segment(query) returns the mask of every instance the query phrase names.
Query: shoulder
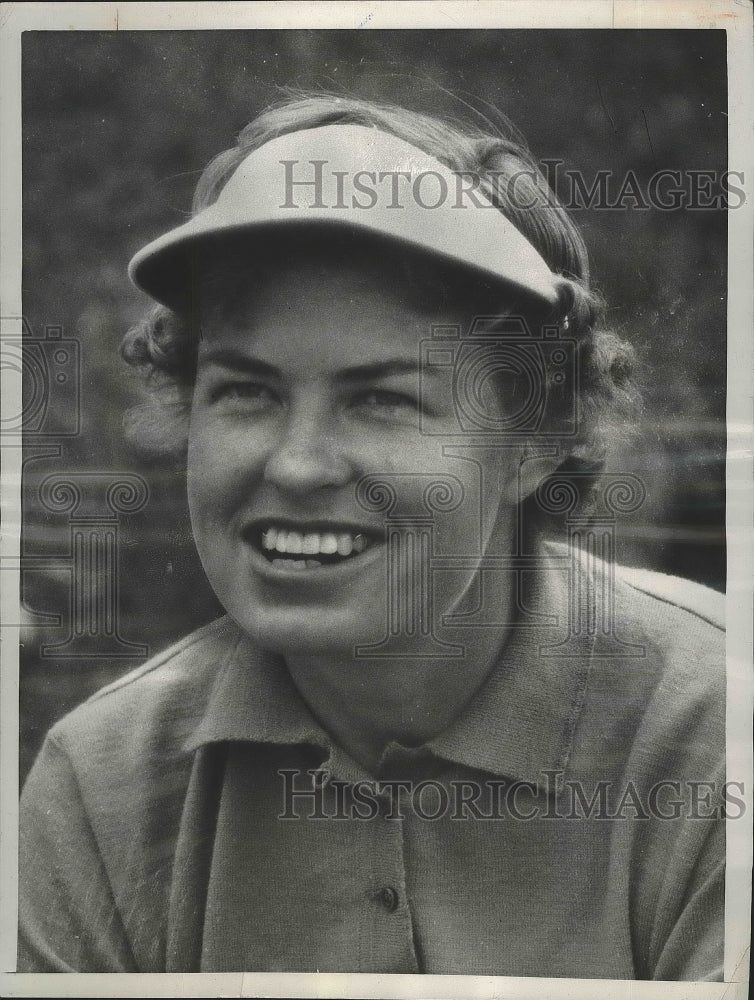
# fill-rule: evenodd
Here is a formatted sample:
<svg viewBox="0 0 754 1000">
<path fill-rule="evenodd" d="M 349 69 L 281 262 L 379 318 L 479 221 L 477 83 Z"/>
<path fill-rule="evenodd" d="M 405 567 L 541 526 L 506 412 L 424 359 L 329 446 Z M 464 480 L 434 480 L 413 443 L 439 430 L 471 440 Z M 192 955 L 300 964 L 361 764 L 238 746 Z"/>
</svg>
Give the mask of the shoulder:
<svg viewBox="0 0 754 1000">
<path fill-rule="evenodd" d="M 594 638 L 591 683 L 598 690 L 609 691 L 620 711 L 648 712 L 647 718 L 657 715 L 658 725 L 673 718 L 694 726 L 710 724 L 724 732 L 726 682 L 725 633 L 725 596 L 701 584 L 653 571 L 606 563 L 580 553 L 575 560 L 567 557 L 567 546 L 552 547 L 562 561 L 567 558 L 577 577 L 565 586 L 574 587 L 575 596 L 593 594 L 590 627 Z"/>
<path fill-rule="evenodd" d="M 675 688 L 687 698 L 715 698 L 722 704 L 725 686 L 725 595 L 692 581 L 643 569 L 615 566 L 614 613 L 616 634 L 623 634 L 631 641 L 639 643 L 646 649 L 646 663 L 654 663 L 664 672 L 669 689 Z"/>
<path fill-rule="evenodd" d="M 686 579 L 640 568 L 617 566 L 616 577 L 628 590 L 656 602 L 658 611 L 664 605 L 664 614 L 669 615 L 677 613 L 680 618 L 688 617 L 691 621 L 708 624 L 721 633 L 725 627 L 725 595 L 706 586 Z"/>
<path fill-rule="evenodd" d="M 637 644 L 643 654 L 640 659 L 644 680 L 653 693 L 652 703 L 661 718 L 679 718 L 684 726 L 693 727 L 709 722 L 720 732 L 724 732 L 726 685 L 725 595 L 693 581 L 642 569 L 615 566 L 615 635 Z"/>
<path fill-rule="evenodd" d="M 630 774 L 633 779 L 650 783 L 664 777 L 702 779 L 718 774 L 725 761 L 726 669 L 723 595 L 697 583 L 652 571 L 607 563 L 578 552 L 575 559 L 563 545 L 553 550 L 571 569 L 563 586 L 570 588 L 569 605 L 587 603 L 586 615 L 574 624 L 592 636 L 589 668 L 572 757 L 573 768 L 588 773 L 613 766 L 616 772 Z"/>
<path fill-rule="evenodd" d="M 615 629 L 621 628 L 631 634 L 633 639 L 643 636 L 670 653 L 677 647 L 684 648 L 690 640 L 718 650 L 724 648 L 725 628 L 725 595 L 708 587 L 690 580 L 647 569 L 609 563 L 579 551 L 574 560 L 566 545 L 546 542 L 545 551 L 557 557 L 561 564 L 567 562 L 576 567 L 579 591 L 582 595 L 592 593 L 602 621 Z"/>
<path fill-rule="evenodd" d="M 97 692 L 53 726 L 48 738 L 82 761 L 119 753 L 121 760 L 131 759 L 136 766 L 139 756 L 177 753 L 202 717 L 220 666 L 240 641 L 238 628 L 229 618 L 224 617 L 196 631 Z"/>
</svg>

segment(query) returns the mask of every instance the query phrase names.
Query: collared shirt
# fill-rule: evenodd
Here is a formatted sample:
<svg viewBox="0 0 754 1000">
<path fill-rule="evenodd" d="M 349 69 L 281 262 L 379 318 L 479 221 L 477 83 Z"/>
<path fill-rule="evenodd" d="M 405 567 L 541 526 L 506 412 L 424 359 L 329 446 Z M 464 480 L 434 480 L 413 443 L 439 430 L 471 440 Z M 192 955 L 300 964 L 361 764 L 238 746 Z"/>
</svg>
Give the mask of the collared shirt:
<svg viewBox="0 0 754 1000">
<path fill-rule="evenodd" d="M 28 780 L 22 797 L 19 971 L 310 971 L 682 979 L 722 979 L 724 861 L 724 645 L 712 591 L 655 574 L 616 571 L 614 580 L 554 546 L 526 586 L 520 617 L 489 677 L 452 725 L 419 748 L 388 745 L 374 774 L 369 774 L 333 741 L 308 710 L 281 659 L 260 650 L 227 618 L 210 625 L 97 694 L 52 728 Z M 573 616 L 573 594 L 586 595 L 591 617 Z"/>
</svg>

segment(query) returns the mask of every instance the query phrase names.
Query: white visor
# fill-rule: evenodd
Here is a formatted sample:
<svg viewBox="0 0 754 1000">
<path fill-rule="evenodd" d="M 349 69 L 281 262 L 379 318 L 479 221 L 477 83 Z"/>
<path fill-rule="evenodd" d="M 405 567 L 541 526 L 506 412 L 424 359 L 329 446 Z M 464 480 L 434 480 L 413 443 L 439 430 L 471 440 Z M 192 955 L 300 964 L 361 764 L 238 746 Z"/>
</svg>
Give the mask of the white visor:
<svg viewBox="0 0 754 1000">
<path fill-rule="evenodd" d="M 556 305 L 560 280 L 533 246 L 475 185 L 473 176 L 454 173 L 436 159 L 403 140 L 375 128 L 343 123 L 294 132 L 274 138 L 249 154 L 230 177 L 214 203 L 183 224 L 144 246 L 131 260 L 128 271 L 134 283 L 159 302 L 175 309 L 192 298 L 191 286 L 196 276 L 197 251 L 206 241 L 225 234 L 237 236 L 272 226 L 332 225 L 389 238 L 495 278 L 549 307 Z"/>
</svg>

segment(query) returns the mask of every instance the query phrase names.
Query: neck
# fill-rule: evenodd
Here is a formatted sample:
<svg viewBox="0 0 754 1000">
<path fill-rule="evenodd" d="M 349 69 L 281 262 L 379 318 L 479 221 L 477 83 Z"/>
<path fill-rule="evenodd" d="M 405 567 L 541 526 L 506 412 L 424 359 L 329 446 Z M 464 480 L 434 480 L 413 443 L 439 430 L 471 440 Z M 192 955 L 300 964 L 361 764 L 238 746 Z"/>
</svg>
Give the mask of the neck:
<svg viewBox="0 0 754 1000">
<path fill-rule="evenodd" d="M 419 746 L 446 728 L 461 712 L 492 670 L 506 637 L 503 629 L 463 629 L 451 637 L 442 636 L 444 641 L 453 641 L 464 647 L 463 656 L 443 658 L 374 658 L 299 656 L 285 657 L 294 682 L 311 711 L 336 742 L 372 774 L 387 744 L 393 740 L 406 746 Z"/>
</svg>

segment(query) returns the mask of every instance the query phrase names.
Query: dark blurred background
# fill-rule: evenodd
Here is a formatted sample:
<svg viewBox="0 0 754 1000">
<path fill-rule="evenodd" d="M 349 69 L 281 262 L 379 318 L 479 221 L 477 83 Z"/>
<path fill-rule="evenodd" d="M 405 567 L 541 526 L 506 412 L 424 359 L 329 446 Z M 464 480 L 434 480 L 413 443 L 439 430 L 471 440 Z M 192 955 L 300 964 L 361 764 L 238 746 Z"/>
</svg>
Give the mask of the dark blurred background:
<svg viewBox="0 0 754 1000">
<path fill-rule="evenodd" d="M 81 427 L 71 423 L 72 395 L 51 382 L 44 432 L 27 434 L 24 476 L 24 624 L 21 663 L 21 777 L 25 775 L 49 725 L 90 693 L 220 612 L 193 551 L 180 476 L 167 467 L 137 459 L 124 442 L 121 416 L 138 398 L 138 386 L 118 358 L 120 337 L 149 305 L 125 278 L 128 259 L 144 242 L 186 219 L 194 184 L 210 157 L 233 143 L 236 133 L 266 105 L 281 98 L 285 87 L 332 90 L 463 117 L 470 106 L 494 119 L 491 104 L 518 125 L 538 160 L 557 158 L 591 182 L 599 169 L 610 171 L 617 186 L 631 169 L 644 189 L 657 170 L 726 170 L 726 48 L 724 31 L 624 31 L 462 30 L 442 31 L 262 30 L 258 31 L 26 32 L 23 41 L 23 310 L 33 338 L 44 340 L 46 328 L 59 327 L 63 339 L 79 343 Z M 636 440 L 614 457 L 613 469 L 641 476 L 649 494 L 642 508 L 619 524 L 619 560 L 683 576 L 723 590 L 725 579 L 724 493 L 726 330 L 726 217 L 722 210 L 666 211 L 630 208 L 573 211 L 590 248 L 594 281 L 608 303 L 609 324 L 633 342 L 644 360 L 640 375 L 647 410 Z M 111 473 L 139 474 L 149 485 L 149 497 L 140 510 L 120 516 L 118 590 L 109 597 L 118 610 L 117 635 L 104 656 L 96 634 L 58 651 L 46 647 L 66 642 L 72 627 L 71 511 L 40 497 L 47 476 L 69 472 L 104 474 L 77 481 L 100 490 Z M 91 526 L 108 506 L 77 512 L 85 531 L 108 532 L 108 525 Z M 40 350 L 57 371 L 50 344 Z"/>
</svg>

